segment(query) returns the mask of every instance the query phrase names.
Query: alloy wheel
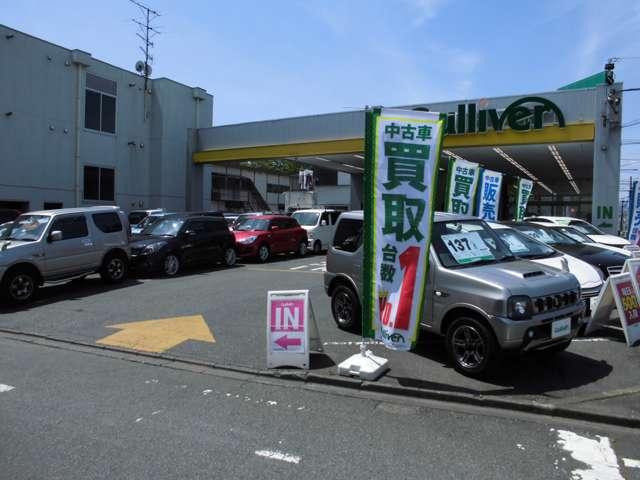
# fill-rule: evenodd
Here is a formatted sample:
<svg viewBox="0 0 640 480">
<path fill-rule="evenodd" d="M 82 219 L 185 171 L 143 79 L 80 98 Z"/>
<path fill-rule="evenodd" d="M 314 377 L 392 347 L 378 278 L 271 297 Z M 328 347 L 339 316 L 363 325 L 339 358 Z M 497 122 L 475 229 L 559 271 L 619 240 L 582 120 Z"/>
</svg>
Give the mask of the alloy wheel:
<svg viewBox="0 0 640 480">
<path fill-rule="evenodd" d="M 353 303 L 349 295 L 346 292 L 342 291 L 335 295 L 333 304 L 334 308 L 334 314 L 336 319 L 339 324 L 343 326 L 347 326 L 351 325 L 353 318 Z"/>
<path fill-rule="evenodd" d="M 236 262 L 237 257 L 236 256 L 235 250 L 232 248 L 228 248 L 225 253 L 225 264 L 228 266 L 233 266 Z"/>
<path fill-rule="evenodd" d="M 265 262 L 269 257 L 269 249 L 266 245 L 262 245 L 259 249 L 258 254 L 260 261 Z"/>
<path fill-rule="evenodd" d="M 114 281 L 120 280 L 124 274 L 125 268 L 124 261 L 118 257 L 114 257 L 108 262 L 107 267 L 107 271 L 110 278 Z"/>
<path fill-rule="evenodd" d="M 474 369 L 481 365 L 485 360 L 487 352 L 485 341 L 479 332 L 473 326 L 467 325 L 460 325 L 453 333 L 451 339 L 453 352 L 457 363 L 466 369 Z"/>
<path fill-rule="evenodd" d="M 166 275 L 173 276 L 178 272 L 180 264 L 179 263 L 179 259 L 174 254 L 170 254 L 165 257 L 164 262 L 164 271 Z"/>
<path fill-rule="evenodd" d="M 9 285 L 9 292 L 12 298 L 17 301 L 23 301 L 28 299 L 32 296 L 35 286 L 34 281 L 32 277 L 26 274 L 19 274 L 14 277 Z"/>
</svg>

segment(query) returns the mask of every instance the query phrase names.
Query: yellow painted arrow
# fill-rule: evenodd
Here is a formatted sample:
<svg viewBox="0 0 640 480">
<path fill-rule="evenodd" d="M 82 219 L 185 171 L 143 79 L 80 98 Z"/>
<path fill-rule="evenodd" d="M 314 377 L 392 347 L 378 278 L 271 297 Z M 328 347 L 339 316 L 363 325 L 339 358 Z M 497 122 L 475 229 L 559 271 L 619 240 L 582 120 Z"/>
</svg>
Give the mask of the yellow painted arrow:
<svg viewBox="0 0 640 480">
<path fill-rule="evenodd" d="M 187 340 L 198 340 L 215 344 L 215 340 L 210 329 L 201 315 L 188 316 L 135 322 L 112 325 L 107 327 L 120 329 L 121 331 L 100 339 L 95 343 L 106 345 L 121 347 L 130 349 L 156 353 L 165 351 Z"/>
</svg>

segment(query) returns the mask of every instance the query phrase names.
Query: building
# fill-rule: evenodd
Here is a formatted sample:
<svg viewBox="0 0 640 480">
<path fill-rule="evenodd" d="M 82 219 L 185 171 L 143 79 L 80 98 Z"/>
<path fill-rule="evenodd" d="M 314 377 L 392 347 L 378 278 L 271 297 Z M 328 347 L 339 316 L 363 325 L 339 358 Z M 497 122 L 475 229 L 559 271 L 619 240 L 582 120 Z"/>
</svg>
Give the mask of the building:
<svg viewBox="0 0 640 480">
<path fill-rule="evenodd" d="M 425 109 L 446 114 L 446 134 L 441 162 L 436 209 L 444 208 L 447 157 L 460 157 L 508 175 L 501 218 L 512 218 L 515 202 L 513 186 L 518 176 L 534 180 L 533 198 L 529 202 L 527 214 L 547 214 L 575 216 L 587 219 L 606 231 L 615 232 L 619 227 L 618 197 L 620 166 L 622 84 L 608 82 L 604 72 L 554 91 L 541 93 L 404 106 L 410 109 Z M 350 207 L 359 209 L 362 204 L 362 178 L 365 173 L 364 156 L 364 111 L 345 112 L 247 123 L 199 129 L 197 133 L 197 149 L 193 154 L 194 163 L 205 165 L 228 165 L 241 160 L 288 158 L 305 164 L 346 173 L 351 176 Z"/>
<path fill-rule="evenodd" d="M 188 182 L 191 164 L 187 156 L 188 145 L 196 129 L 212 126 L 213 97 L 201 88 L 187 86 L 166 78 L 150 79 L 144 92 L 144 79 L 138 74 L 106 63 L 81 50 L 69 50 L 0 25 L 0 208 L 31 210 L 97 204 L 117 204 L 126 209 L 164 207 L 171 210 L 184 210 L 191 192 L 203 191 Z"/>
<path fill-rule="evenodd" d="M 286 192 L 299 189 L 297 178 L 245 166 L 246 162 L 285 159 L 314 170 L 315 183 L 312 200 L 315 205 L 362 208 L 364 164 L 364 110 L 217 126 L 212 126 L 213 98 L 205 90 L 180 84 L 166 78 L 150 79 L 146 92 L 142 76 L 93 58 L 90 53 L 63 48 L 0 25 L 0 208 L 36 209 L 95 204 L 117 204 L 126 210 L 137 208 L 248 210 L 284 210 Z M 501 219 L 512 217 L 515 203 L 513 185 L 517 177 L 529 178 L 536 183 L 527 213 L 568 215 L 586 218 L 610 233 L 619 228 L 618 198 L 620 163 L 622 84 L 612 82 L 603 72 L 555 91 L 404 106 L 446 113 L 447 122 L 436 208 L 443 208 L 447 158 L 460 157 L 505 174 L 507 179 Z"/>
</svg>

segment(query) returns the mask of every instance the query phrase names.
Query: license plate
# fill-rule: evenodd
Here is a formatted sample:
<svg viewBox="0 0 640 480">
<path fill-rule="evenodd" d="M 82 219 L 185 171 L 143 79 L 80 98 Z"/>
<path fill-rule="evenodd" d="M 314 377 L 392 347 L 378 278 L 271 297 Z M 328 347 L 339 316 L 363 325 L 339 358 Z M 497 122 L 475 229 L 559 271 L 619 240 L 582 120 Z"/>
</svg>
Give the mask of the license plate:
<svg viewBox="0 0 640 480">
<path fill-rule="evenodd" d="M 552 339 L 564 336 L 570 335 L 571 331 L 571 321 L 570 317 L 565 319 L 557 320 L 552 323 L 551 328 L 551 337 Z"/>
</svg>

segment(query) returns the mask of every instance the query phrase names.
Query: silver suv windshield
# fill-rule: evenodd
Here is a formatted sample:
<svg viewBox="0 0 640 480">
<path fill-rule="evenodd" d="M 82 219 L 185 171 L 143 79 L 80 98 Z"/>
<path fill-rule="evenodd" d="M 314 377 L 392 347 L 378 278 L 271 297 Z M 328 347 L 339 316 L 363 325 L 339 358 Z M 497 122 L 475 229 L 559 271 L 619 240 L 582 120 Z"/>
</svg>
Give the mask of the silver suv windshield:
<svg viewBox="0 0 640 480">
<path fill-rule="evenodd" d="M 569 226 L 570 226 L 587 235 L 604 235 L 604 233 L 592 225 L 587 222 L 578 220 L 574 220 L 569 222 Z"/>
<path fill-rule="evenodd" d="M 475 266 L 482 264 L 490 264 L 513 260 L 516 258 L 492 229 L 484 222 L 480 220 L 464 220 L 466 221 L 437 222 L 433 224 L 432 243 L 434 250 L 443 266 L 447 268 L 463 268 Z"/>
<path fill-rule="evenodd" d="M 296 219 L 301 226 L 314 226 L 318 224 L 319 213 L 315 212 L 296 212 L 292 214 L 292 217 Z"/>
<path fill-rule="evenodd" d="M 15 220 L 10 233 L 6 238 L 10 240 L 36 241 L 41 237 L 51 218 L 50 216 L 42 215 L 22 215 Z"/>
</svg>

